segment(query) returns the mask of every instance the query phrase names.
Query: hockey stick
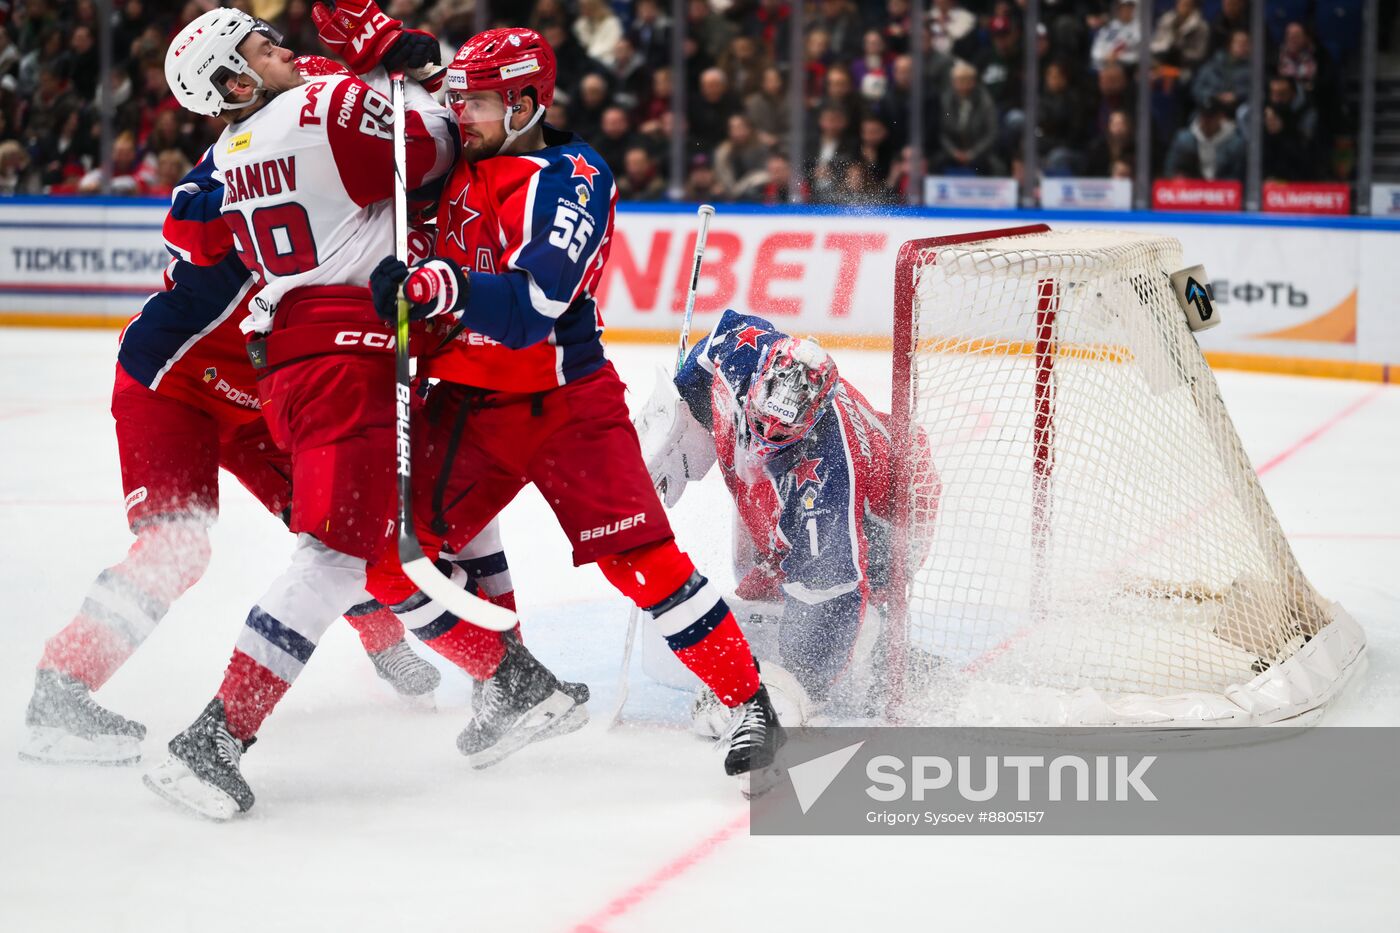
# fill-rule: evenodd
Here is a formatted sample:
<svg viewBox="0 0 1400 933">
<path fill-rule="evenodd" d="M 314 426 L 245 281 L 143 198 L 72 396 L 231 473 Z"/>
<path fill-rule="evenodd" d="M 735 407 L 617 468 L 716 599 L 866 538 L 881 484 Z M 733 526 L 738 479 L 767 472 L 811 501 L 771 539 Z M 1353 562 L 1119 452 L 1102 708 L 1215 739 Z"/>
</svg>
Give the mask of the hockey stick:
<svg viewBox="0 0 1400 933">
<path fill-rule="evenodd" d="M 405 574 L 426 595 L 450 613 L 473 625 L 500 632 L 512 630 L 518 621 L 514 613 L 479 598 L 451 582 L 424 553 L 416 535 L 412 516 L 411 451 L 411 426 L 410 419 L 412 392 L 410 362 L 409 305 L 400 287 L 397 307 L 395 408 L 398 511 L 398 554 Z M 401 72 L 391 74 L 391 94 L 395 180 L 394 198 L 395 254 L 400 261 L 408 263 L 408 243 L 404 77 Z"/>
<path fill-rule="evenodd" d="M 716 209 L 710 204 L 701 204 L 698 209 L 700 228 L 697 237 L 683 319 L 677 345 L 677 356 L 672 375 L 678 374 L 683 367 L 688 349 L 689 336 L 698 286 L 698 281 L 706 246 L 710 221 Z M 634 605 L 630 611 L 618 686 L 618 696 L 607 728 L 611 729 L 620 724 L 624 707 L 628 697 L 628 677 L 630 670 L 632 654 L 640 622 L 641 609 Z"/>
</svg>

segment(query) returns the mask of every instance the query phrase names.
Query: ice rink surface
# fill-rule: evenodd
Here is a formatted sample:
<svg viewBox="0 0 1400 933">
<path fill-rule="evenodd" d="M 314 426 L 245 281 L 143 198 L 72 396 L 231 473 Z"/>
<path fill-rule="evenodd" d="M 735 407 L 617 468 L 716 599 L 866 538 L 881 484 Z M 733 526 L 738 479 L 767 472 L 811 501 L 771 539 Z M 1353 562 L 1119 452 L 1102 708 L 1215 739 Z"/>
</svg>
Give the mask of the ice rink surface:
<svg viewBox="0 0 1400 933">
<path fill-rule="evenodd" d="M 580 733 L 530 748 L 489 771 L 472 772 L 453 745 L 466 716 L 464 679 L 448 669 L 435 711 L 408 708 L 379 683 L 348 625 L 334 627 L 243 763 L 259 802 L 245 819 L 219 826 L 180 815 L 140 786 L 140 769 L 71 769 L 25 765 L 16 760 L 24 708 L 43 641 L 71 618 L 96 573 L 129 547 L 109 407 L 115 333 L 0 330 L 0 589 L 7 603 L 0 632 L 0 930 L 261 931 L 526 931 L 965 930 L 1393 930 L 1400 908 L 1400 842 L 1388 837 L 1003 837 L 755 838 L 747 835 L 747 808 L 710 746 L 685 732 L 685 697 L 634 674 L 628 726 L 606 733 L 628 610 L 593 568 L 572 568 L 565 539 L 539 496 L 528 490 L 504 514 L 504 535 L 529 643 L 554 670 L 592 686 L 594 722 Z M 1345 605 L 1368 632 L 1370 670 L 1329 714 L 1330 724 L 1400 724 L 1400 387 L 1226 372 L 1219 375 L 1224 397 L 1304 569 L 1322 594 Z M 247 609 L 285 563 L 293 538 L 227 477 L 210 570 L 97 699 L 148 726 L 147 757 L 192 720 L 213 693 Z M 718 581 L 732 586 L 725 493 L 714 476 L 684 499 L 673 517 L 682 543 Z M 620 345 L 610 351 L 639 406 L 671 349 Z M 840 368 L 880 407 L 889 401 L 888 355 L 841 351 Z"/>
</svg>

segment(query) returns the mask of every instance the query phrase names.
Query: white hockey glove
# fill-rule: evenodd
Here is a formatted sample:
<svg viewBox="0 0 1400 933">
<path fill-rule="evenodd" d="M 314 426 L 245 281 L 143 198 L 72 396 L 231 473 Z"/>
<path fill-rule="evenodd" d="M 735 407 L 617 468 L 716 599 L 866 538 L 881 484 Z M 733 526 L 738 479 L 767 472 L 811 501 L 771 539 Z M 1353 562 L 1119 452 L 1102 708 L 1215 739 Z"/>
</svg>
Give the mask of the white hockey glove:
<svg viewBox="0 0 1400 933">
<path fill-rule="evenodd" d="M 653 393 L 634 421 L 638 434 L 645 463 L 658 494 L 668 508 L 676 505 L 687 482 L 701 479 L 717 460 L 713 438 L 695 418 L 681 398 L 666 370 L 658 367 Z"/>
</svg>

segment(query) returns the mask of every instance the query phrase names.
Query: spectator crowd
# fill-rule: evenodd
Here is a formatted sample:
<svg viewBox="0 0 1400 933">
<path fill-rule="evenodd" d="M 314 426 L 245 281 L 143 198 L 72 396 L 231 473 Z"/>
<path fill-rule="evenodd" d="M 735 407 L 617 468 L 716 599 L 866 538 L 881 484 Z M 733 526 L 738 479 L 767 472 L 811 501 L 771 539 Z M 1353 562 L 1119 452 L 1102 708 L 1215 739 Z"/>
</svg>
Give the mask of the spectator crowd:
<svg viewBox="0 0 1400 933">
<path fill-rule="evenodd" d="M 672 134 L 684 134 L 684 199 L 778 203 L 796 196 L 818 203 L 890 203 L 907 201 L 915 154 L 922 149 L 925 174 L 1021 176 L 1023 128 L 1033 119 L 1040 169 L 1047 176 L 1134 177 L 1138 121 L 1150 121 L 1154 177 L 1243 179 L 1251 108 L 1262 107 L 1263 176 L 1281 180 L 1347 180 L 1352 172 L 1355 126 L 1340 67 L 1359 45 L 1359 18 L 1339 17 L 1336 3 L 1285 0 L 1267 3 L 1264 100 L 1251 100 L 1249 0 L 1157 0 L 1147 62 L 1141 59 L 1138 6 L 1133 0 L 1041 0 L 1041 20 L 1029 38 L 1015 0 L 927 0 L 925 21 L 913 23 L 910 0 L 807 0 L 799 62 L 791 61 L 793 12 L 788 0 L 685 0 L 683 25 L 672 21 L 670 0 L 497 0 L 485 17 L 493 25 L 528 25 L 545 35 L 558 57 L 558 87 L 547 120 L 588 138 L 614 171 L 623 200 L 666 199 Z M 99 191 L 99 7 L 95 0 L 0 0 L 0 194 L 87 193 Z M 222 130 L 222 122 L 180 109 L 165 83 L 163 60 L 169 39 L 214 1 L 113 0 L 112 69 L 106 90 L 113 116 L 111 191 L 121 194 L 165 195 Z M 379 0 L 387 13 L 441 37 L 445 60 L 476 28 L 480 0 Z M 321 52 L 306 0 L 234 0 L 226 2 L 271 22 L 297 52 Z M 922 139 L 911 140 L 915 42 L 924 50 Z M 1024 42 L 1036 42 L 1040 65 L 1036 112 L 1025 109 Z M 1137 73 L 1150 68 L 1150 110 L 1138 113 Z M 672 35 L 682 31 L 685 66 L 678 75 L 672 69 Z M 671 99 L 684 82 L 684 126 L 676 126 Z M 802 133 L 803 165 L 789 162 L 791 134 Z M 789 90 L 795 81 L 803 117 L 795 122 Z"/>
</svg>

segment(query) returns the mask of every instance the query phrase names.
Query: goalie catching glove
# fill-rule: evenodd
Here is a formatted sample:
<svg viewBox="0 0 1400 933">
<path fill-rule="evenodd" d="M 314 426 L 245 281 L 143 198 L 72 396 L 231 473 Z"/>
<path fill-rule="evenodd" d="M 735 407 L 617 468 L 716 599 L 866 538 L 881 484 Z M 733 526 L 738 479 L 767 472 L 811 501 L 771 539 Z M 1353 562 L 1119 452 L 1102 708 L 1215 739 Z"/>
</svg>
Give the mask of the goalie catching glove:
<svg viewBox="0 0 1400 933">
<path fill-rule="evenodd" d="M 455 314 L 465 307 L 470 293 L 470 281 L 467 273 L 451 260 L 436 258 L 417 264 L 411 268 L 394 256 L 384 257 L 371 274 L 370 287 L 377 316 L 391 326 L 397 323 L 397 303 L 400 285 L 409 304 L 409 319 L 417 321 L 445 314 Z"/>
<path fill-rule="evenodd" d="M 373 0 L 338 0 L 332 9 L 320 1 L 313 6 L 311 14 L 321 40 L 331 52 L 341 58 L 356 74 L 365 74 L 381 64 L 388 71 L 406 71 L 421 82 L 427 73 L 436 72 L 441 61 L 441 49 L 436 39 L 425 31 L 403 28 L 403 22 L 385 15 Z"/>
</svg>

